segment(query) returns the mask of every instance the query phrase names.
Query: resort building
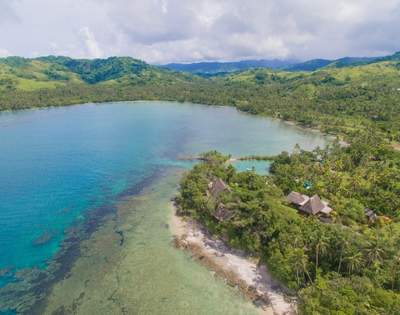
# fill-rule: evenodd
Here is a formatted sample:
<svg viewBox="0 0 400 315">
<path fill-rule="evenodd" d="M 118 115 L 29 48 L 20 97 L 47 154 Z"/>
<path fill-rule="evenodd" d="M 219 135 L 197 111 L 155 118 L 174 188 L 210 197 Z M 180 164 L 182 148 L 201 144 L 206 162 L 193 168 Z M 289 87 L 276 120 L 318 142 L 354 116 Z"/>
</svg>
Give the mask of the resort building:
<svg viewBox="0 0 400 315">
<path fill-rule="evenodd" d="M 330 208 L 328 202 L 321 200 L 319 196 L 315 195 L 311 197 L 301 194 L 297 192 L 291 192 L 287 197 L 287 201 L 296 207 L 300 211 L 310 215 L 318 215 L 329 216 L 332 211 L 332 208 Z"/>
<path fill-rule="evenodd" d="M 377 216 L 374 211 L 368 208 L 365 208 L 364 213 L 365 211 L 365 216 L 367 217 L 368 221 L 372 223 L 376 221 L 377 217 Z"/>
<path fill-rule="evenodd" d="M 296 207 L 303 206 L 310 198 L 306 195 L 300 194 L 300 193 L 292 191 L 287 197 L 287 201 L 292 204 L 298 206 Z"/>
<path fill-rule="evenodd" d="M 230 191 L 230 189 L 228 185 L 221 179 L 220 178 L 216 178 L 208 184 L 208 191 L 212 198 L 213 197 L 215 200 L 224 190 Z"/>
<path fill-rule="evenodd" d="M 234 215 L 233 211 L 232 211 L 226 207 L 223 203 L 219 203 L 217 207 L 213 216 L 219 221 L 222 222 L 228 220 L 230 220 Z"/>
</svg>

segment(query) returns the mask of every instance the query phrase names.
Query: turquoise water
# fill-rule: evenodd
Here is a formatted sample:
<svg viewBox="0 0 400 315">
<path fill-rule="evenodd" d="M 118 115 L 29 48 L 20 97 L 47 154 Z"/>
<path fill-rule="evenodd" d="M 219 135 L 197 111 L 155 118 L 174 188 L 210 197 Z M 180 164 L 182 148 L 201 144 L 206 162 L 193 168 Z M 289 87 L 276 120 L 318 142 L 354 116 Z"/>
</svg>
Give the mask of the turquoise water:
<svg viewBox="0 0 400 315">
<path fill-rule="evenodd" d="M 0 271 L 0 286 L 14 280 L 14 273 L 23 268 L 45 268 L 49 260 L 58 250 L 67 228 L 84 220 L 86 211 L 112 201 L 124 190 L 167 167 L 188 167 L 189 164 L 178 158 L 197 154 L 206 150 L 216 149 L 234 156 L 257 154 L 268 155 L 292 149 L 296 143 L 307 149 L 324 144 L 324 139 L 318 134 L 305 132 L 277 121 L 241 114 L 233 108 L 159 102 L 130 102 L 124 103 L 90 104 L 58 108 L 0 113 Z"/>
<path fill-rule="evenodd" d="M 232 162 L 232 164 L 238 172 L 246 171 L 253 171 L 260 175 L 266 175 L 268 174 L 271 163 L 270 161 L 246 160 L 239 160 Z"/>
</svg>

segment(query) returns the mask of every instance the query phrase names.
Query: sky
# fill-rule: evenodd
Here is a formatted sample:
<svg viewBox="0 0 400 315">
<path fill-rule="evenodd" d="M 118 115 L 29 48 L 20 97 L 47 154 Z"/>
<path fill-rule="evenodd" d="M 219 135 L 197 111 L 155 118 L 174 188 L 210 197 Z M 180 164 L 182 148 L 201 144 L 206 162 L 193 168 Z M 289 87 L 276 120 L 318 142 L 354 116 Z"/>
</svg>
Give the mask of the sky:
<svg viewBox="0 0 400 315">
<path fill-rule="evenodd" d="M 151 63 L 186 62 L 213 60 L 228 61 L 250 59 L 289 59 L 336 58 L 346 56 L 374 56 L 390 54 L 400 49 L 400 0 L 191 0 L 0 0 L 0 57 L 15 55 L 29 57 L 48 55 L 63 55 L 82 58 L 102 58 L 110 56 L 131 56 Z"/>
</svg>

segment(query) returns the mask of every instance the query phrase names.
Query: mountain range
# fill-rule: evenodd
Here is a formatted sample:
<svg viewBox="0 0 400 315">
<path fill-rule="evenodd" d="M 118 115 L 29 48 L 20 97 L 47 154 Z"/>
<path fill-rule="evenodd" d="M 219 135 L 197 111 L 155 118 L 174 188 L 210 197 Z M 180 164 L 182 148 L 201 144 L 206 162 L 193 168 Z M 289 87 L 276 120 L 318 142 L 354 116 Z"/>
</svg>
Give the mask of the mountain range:
<svg viewBox="0 0 400 315">
<path fill-rule="evenodd" d="M 208 76 L 257 68 L 267 68 L 276 70 L 297 71 L 314 71 L 326 67 L 334 67 L 338 68 L 350 66 L 354 66 L 388 60 L 399 59 L 400 53 L 395 53 L 394 55 L 379 57 L 345 57 L 337 59 L 313 59 L 301 62 L 293 59 L 281 60 L 277 59 L 247 60 L 232 62 L 209 62 L 187 63 L 173 63 L 161 65 L 161 67 L 180 72 L 187 72 L 195 74 Z"/>
</svg>

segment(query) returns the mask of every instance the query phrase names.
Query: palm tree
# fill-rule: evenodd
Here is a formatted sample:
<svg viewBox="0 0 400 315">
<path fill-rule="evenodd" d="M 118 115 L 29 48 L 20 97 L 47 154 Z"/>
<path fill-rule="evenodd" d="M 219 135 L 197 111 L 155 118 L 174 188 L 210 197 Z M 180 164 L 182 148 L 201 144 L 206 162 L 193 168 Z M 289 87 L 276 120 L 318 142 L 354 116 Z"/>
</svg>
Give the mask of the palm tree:
<svg viewBox="0 0 400 315">
<path fill-rule="evenodd" d="M 389 263 L 391 271 L 391 289 L 394 290 L 396 282 L 399 281 L 400 277 L 400 255 L 397 255 L 393 257 Z"/>
<path fill-rule="evenodd" d="M 340 273 L 342 265 L 344 254 L 346 252 L 347 252 L 349 246 L 349 242 L 347 240 L 343 240 L 343 242 L 340 250 L 340 254 L 338 266 L 338 271 L 336 272 Z"/>
<path fill-rule="evenodd" d="M 353 252 L 348 255 L 347 255 L 344 260 L 346 262 L 347 266 L 347 270 L 349 275 L 353 274 L 353 272 L 362 266 L 363 262 L 363 256 L 360 251 L 355 253 Z"/>
<path fill-rule="evenodd" d="M 381 242 L 382 238 L 379 237 L 379 235 L 374 235 L 374 236 L 370 242 L 369 242 L 367 247 L 366 250 L 368 262 L 369 265 L 376 263 L 381 264 L 383 260 L 384 251 Z"/>
<path fill-rule="evenodd" d="M 294 267 L 296 271 L 296 277 L 299 288 L 302 282 L 301 280 L 300 282 L 301 277 L 303 280 L 307 277 L 310 282 L 312 282 L 312 279 L 308 271 L 308 257 L 305 253 L 305 252 L 304 248 L 295 248 L 293 249 L 292 258 L 292 264 Z"/>
<path fill-rule="evenodd" d="M 316 245 L 315 252 L 316 250 L 315 263 L 315 274 L 317 274 L 317 272 L 319 265 L 320 254 L 323 255 L 325 255 L 327 251 L 329 245 L 328 240 L 325 236 L 322 235 L 319 239 Z"/>
</svg>

